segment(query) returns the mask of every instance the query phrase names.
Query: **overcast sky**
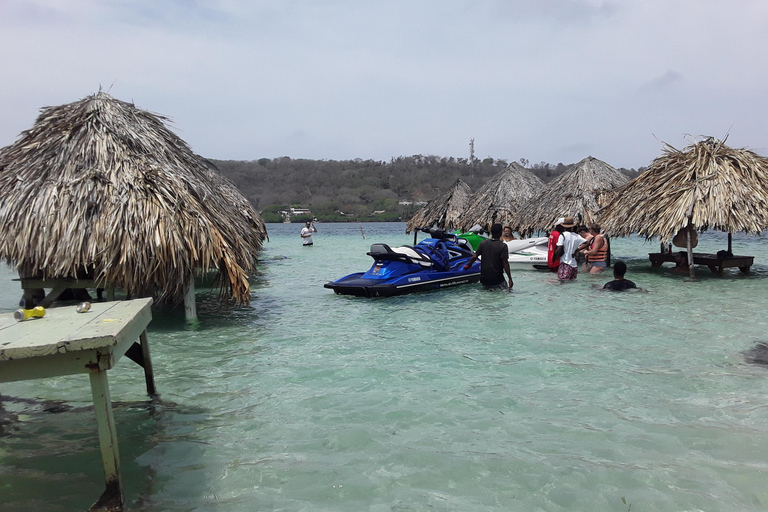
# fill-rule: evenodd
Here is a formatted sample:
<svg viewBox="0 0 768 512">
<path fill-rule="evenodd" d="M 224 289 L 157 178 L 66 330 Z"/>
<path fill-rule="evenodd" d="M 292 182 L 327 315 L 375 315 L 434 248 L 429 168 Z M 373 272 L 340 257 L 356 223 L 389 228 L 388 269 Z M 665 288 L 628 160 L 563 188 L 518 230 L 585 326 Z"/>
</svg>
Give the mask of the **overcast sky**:
<svg viewBox="0 0 768 512">
<path fill-rule="evenodd" d="M 664 142 L 682 149 L 700 135 L 728 137 L 728 144 L 768 154 L 768 68 L 764 59 L 768 41 L 768 2 L 761 0 L 643 0 L 621 1 L 575 0 L 219 0 L 0 0 L 0 147 L 13 143 L 22 131 L 32 126 L 41 107 L 72 102 L 103 89 L 117 98 L 173 119 L 172 128 L 199 154 L 209 158 L 247 160 L 284 156 L 315 159 L 377 159 L 416 154 L 467 157 L 472 137 L 478 158 L 574 163 L 590 154 L 617 167 L 638 168 L 660 155 Z"/>
</svg>

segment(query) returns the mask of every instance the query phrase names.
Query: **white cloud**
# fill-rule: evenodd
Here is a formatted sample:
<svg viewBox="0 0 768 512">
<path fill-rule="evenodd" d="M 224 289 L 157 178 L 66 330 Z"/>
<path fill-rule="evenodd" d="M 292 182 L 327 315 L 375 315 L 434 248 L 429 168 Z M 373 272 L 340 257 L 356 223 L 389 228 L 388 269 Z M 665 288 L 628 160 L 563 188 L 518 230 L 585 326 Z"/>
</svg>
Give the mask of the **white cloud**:
<svg viewBox="0 0 768 512">
<path fill-rule="evenodd" d="M 466 157 L 469 138 L 475 137 L 478 154 L 511 160 L 576 162 L 590 153 L 617 166 L 644 166 L 662 150 L 658 139 L 684 146 L 684 133 L 722 135 L 732 126 L 729 143 L 756 148 L 765 147 L 766 133 L 757 107 L 766 95 L 766 70 L 751 57 L 765 45 L 768 5 L 758 1 L 576 1 L 343 1 L 117 1 L 74 0 L 66 1 L 0 2 L 0 66 L 5 72 L 0 94 L 0 145 L 7 145 L 32 124 L 40 106 L 72 102 L 103 87 L 117 97 L 174 118 L 174 126 L 196 151 L 208 157 L 244 159 L 281 156 L 342 159 L 358 157 L 388 160 L 392 156 L 416 153 Z"/>
</svg>

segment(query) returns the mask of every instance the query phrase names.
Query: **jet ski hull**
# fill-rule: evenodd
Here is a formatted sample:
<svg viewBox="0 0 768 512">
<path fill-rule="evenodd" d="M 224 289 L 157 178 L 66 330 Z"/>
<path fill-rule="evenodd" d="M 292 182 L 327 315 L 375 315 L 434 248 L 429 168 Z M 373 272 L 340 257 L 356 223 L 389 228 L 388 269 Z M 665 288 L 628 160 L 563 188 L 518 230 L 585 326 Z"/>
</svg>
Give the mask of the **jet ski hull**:
<svg viewBox="0 0 768 512">
<path fill-rule="evenodd" d="M 463 268 L 474 255 L 468 243 L 440 230 L 433 229 L 429 231 L 432 237 L 424 240 L 415 246 L 390 247 L 382 243 L 373 244 L 367 254 L 374 258 L 374 263 L 367 272 L 350 274 L 335 281 L 327 283 L 323 286 L 339 294 L 367 297 L 390 296 L 433 290 L 478 282 L 480 278 L 480 262 L 476 261 L 468 270 Z"/>
<path fill-rule="evenodd" d="M 538 237 L 507 242 L 509 255 L 508 261 L 511 269 L 524 270 L 535 270 L 534 265 L 546 265 L 548 260 L 548 237 Z"/>
<path fill-rule="evenodd" d="M 363 277 L 368 273 L 355 273 L 325 284 L 325 288 L 331 289 L 337 294 L 365 297 L 384 297 L 422 292 L 479 282 L 480 276 L 479 268 L 475 271 L 453 272 L 421 272 L 391 280 L 380 280 Z"/>
</svg>

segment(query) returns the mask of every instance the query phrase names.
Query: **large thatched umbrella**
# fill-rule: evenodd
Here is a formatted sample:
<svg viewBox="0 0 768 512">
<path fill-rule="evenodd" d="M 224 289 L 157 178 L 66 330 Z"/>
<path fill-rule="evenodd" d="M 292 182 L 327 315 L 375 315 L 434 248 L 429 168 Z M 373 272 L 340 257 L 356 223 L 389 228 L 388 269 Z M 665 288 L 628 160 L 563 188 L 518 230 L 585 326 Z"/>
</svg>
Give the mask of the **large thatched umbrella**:
<svg viewBox="0 0 768 512">
<path fill-rule="evenodd" d="M 684 227 L 687 234 L 689 265 L 693 276 L 693 262 L 691 242 L 694 233 L 712 229 L 728 232 L 730 253 L 730 233 L 740 231 L 757 234 L 768 226 L 768 159 L 746 149 L 733 149 L 713 138 L 707 138 L 680 151 L 666 144 L 662 156 L 656 158 L 645 172 L 633 180 L 619 192 L 601 213 L 600 218 L 606 233 L 621 236 L 637 233 L 649 239 L 659 238 L 662 243 L 668 242 Z"/>
<path fill-rule="evenodd" d="M 254 270 L 266 231 L 260 216 L 230 181 L 221 175 L 211 163 L 193 153 L 187 144 L 166 127 L 166 117 L 152 114 L 101 92 L 70 104 L 43 108 L 33 127 L 23 132 L 17 142 L 0 150 L 0 256 L 23 276 L 53 279 L 93 277 L 102 287 L 120 287 L 133 296 L 158 294 L 160 300 L 181 303 L 196 272 L 218 269 L 223 299 L 247 304 L 251 298 L 247 274 Z"/>
<path fill-rule="evenodd" d="M 406 225 L 406 234 L 418 229 L 435 226 L 441 229 L 449 230 L 453 230 L 458 228 L 456 221 L 459 216 L 465 209 L 471 195 L 471 190 L 469 186 L 459 178 L 455 183 L 443 194 L 416 212 Z"/>
<path fill-rule="evenodd" d="M 588 156 L 549 184 L 545 188 L 525 202 L 520 208 L 514 223 L 514 229 L 523 234 L 529 234 L 535 231 L 549 231 L 554 225 L 558 217 L 573 216 L 580 224 L 590 224 L 595 222 L 597 213 L 612 190 L 625 184 L 629 181 L 626 176 L 607 163 L 593 157 Z"/>
<path fill-rule="evenodd" d="M 463 231 L 477 224 L 489 231 L 492 223 L 511 224 L 521 204 L 538 192 L 543 186 L 543 182 L 532 173 L 516 163 L 512 163 L 507 168 L 496 175 L 471 197 L 466 210 L 457 220 L 457 224 Z"/>
</svg>

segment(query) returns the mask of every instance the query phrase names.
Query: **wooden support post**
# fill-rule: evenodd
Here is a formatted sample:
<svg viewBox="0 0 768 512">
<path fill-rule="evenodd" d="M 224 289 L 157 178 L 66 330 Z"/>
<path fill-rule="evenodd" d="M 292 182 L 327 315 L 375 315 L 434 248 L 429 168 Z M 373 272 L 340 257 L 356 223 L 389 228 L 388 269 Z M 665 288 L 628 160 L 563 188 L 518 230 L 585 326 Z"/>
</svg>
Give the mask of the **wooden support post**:
<svg viewBox="0 0 768 512">
<path fill-rule="evenodd" d="M 155 386 L 152 361 L 151 361 L 149 345 L 146 332 L 146 330 L 140 334 L 140 341 L 142 353 L 144 373 L 145 375 L 146 387 L 148 395 L 153 398 L 157 395 Z"/>
<path fill-rule="evenodd" d="M 728 247 L 727 249 L 730 254 L 732 254 L 732 234 L 730 231 L 728 234 Z"/>
<path fill-rule="evenodd" d="M 21 306 L 28 309 L 34 307 L 34 290 L 30 289 L 23 289 L 23 301 L 22 299 L 23 304 Z"/>
<path fill-rule="evenodd" d="M 107 289 L 107 301 L 114 301 L 115 299 L 115 291 L 114 286 L 109 286 Z"/>
<path fill-rule="evenodd" d="M 195 278 L 194 274 L 190 277 L 188 287 L 184 297 L 185 317 L 187 321 L 196 321 L 197 319 L 195 296 Z"/>
<path fill-rule="evenodd" d="M 105 475 L 106 489 L 98 501 L 93 506 L 90 510 L 123 510 L 124 498 L 121 480 L 119 455 L 116 428 L 112 409 L 111 400 L 106 370 L 93 370 L 89 375 L 98 429 L 100 447 Z"/>
<path fill-rule="evenodd" d="M 686 231 L 687 251 L 688 255 L 689 275 L 691 278 L 695 278 L 695 273 L 694 266 L 692 250 L 692 227 L 691 220 L 690 217 Z"/>
</svg>

